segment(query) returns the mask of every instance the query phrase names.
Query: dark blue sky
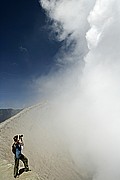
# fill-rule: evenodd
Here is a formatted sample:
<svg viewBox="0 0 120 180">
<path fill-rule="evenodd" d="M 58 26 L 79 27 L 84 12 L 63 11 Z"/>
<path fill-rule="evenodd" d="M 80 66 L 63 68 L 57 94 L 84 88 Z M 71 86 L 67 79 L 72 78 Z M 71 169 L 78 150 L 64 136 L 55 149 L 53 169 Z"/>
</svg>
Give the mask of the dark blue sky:
<svg viewBox="0 0 120 180">
<path fill-rule="evenodd" d="M 0 108 L 7 107 L 15 107 L 27 105 L 26 103 L 29 98 L 30 102 L 33 98 L 34 100 L 35 93 L 33 89 L 29 87 L 29 86 L 33 79 L 35 79 L 44 74 L 48 73 L 52 67 L 54 63 L 54 56 L 58 50 L 60 46 L 57 42 L 49 38 L 48 24 L 49 24 L 44 11 L 40 6 L 38 0 L 6 0 L 1 2 L 0 9 Z"/>
</svg>

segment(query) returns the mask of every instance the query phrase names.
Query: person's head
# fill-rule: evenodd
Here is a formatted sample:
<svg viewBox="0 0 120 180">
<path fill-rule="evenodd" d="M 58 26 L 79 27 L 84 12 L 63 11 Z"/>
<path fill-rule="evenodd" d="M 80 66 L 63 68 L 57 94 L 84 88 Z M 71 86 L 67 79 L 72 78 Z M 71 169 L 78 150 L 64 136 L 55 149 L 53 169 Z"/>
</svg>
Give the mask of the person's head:
<svg viewBox="0 0 120 180">
<path fill-rule="evenodd" d="M 18 142 L 19 141 L 18 136 L 19 135 L 17 135 L 13 137 L 14 141 L 14 142 Z"/>
</svg>

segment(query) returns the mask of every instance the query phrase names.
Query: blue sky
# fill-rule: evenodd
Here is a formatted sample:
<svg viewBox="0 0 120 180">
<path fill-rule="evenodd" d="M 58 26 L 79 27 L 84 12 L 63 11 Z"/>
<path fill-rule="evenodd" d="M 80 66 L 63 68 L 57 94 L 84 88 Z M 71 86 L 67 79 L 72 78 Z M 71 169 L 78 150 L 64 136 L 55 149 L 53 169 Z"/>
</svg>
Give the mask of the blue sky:
<svg viewBox="0 0 120 180">
<path fill-rule="evenodd" d="M 30 86 L 31 82 L 36 79 L 42 75 L 48 74 L 51 69 L 54 65 L 54 57 L 60 47 L 60 43 L 50 38 L 49 25 L 50 23 L 47 18 L 44 11 L 40 6 L 38 0 L 17 0 L 19 1 L 13 0 L 11 1 L 7 0 L 5 1 L 1 1 L 0 12 L 0 55 L 0 108 L 7 107 L 5 108 L 12 107 L 19 107 L 26 106 L 28 101 L 31 101 L 34 97 L 36 92 Z"/>
</svg>

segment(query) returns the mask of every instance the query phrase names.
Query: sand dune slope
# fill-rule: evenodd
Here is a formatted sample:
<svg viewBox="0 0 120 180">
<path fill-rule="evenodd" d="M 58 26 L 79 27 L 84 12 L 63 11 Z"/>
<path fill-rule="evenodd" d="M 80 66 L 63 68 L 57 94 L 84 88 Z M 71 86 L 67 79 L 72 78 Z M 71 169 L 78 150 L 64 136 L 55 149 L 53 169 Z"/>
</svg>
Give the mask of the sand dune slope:
<svg viewBox="0 0 120 180">
<path fill-rule="evenodd" d="M 11 164 L 7 161 L 5 160 L 1 160 L 0 163 L 0 180 L 13 180 L 13 164 Z M 40 179 L 37 174 L 33 171 L 29 171 L 31 172 L 24 173 L 20 176 L 18 177 L 22 180 L 39 180 Z"/>
<path fill-rule="evenodd" d="M 11 146 L 13 142 L 12 137 L 17 134 L 24 134 L 24 138 L 25 146 L 23 153 L 29 160 L 31 171 L 27 173 L 22 173 L 19 178 L 23 180 L 35 180 L 39 179 L 42 180 L 86 180 L 90 179 L 85 172 L 81 172 L 75 165 L 73 160 L 65 143 L 61 138 L 60 135 L 55 128 L 54 124 L 55 114 L 51 112 L 51 107 L 46 104 L 40 104 L 30 108 L 28 108 L 19 113 L 19 114 L 0 124 L 0 180 L 9 180 L 13 179 L 13 174 L 14 158 L 11 152 Z M 20 165 L 21 169 L 23 166 L 21 163 Z"/>
</svg>

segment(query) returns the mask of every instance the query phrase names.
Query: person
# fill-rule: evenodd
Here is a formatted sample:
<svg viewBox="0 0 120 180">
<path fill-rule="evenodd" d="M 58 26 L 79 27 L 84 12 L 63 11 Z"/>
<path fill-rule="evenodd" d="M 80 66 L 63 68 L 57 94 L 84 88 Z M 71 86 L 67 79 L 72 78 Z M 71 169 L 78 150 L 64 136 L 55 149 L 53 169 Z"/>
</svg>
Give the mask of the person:
<svg viewBox="0 0 120 180">
<path fill-rule="evenodd" d="M 19 177 L 18 169 L 19 171 L 19 161 L 20 159 L 23 163 L 25 168 L 24 169 L 25 172 L 29 171 L 28 163 L 28 159 L 21 153 L 22 150 L 24 145 L 22 137 L 24 136 L 22 135 L 17 136 L 19 135 L 17 135 L 13 137 L 14 141 L 13 145 L 12 146 L 12 152 L 14 153 L 15 157 L 14 172 L 14 177 L 15 179 L 18 175 Z"/>
</svg>

